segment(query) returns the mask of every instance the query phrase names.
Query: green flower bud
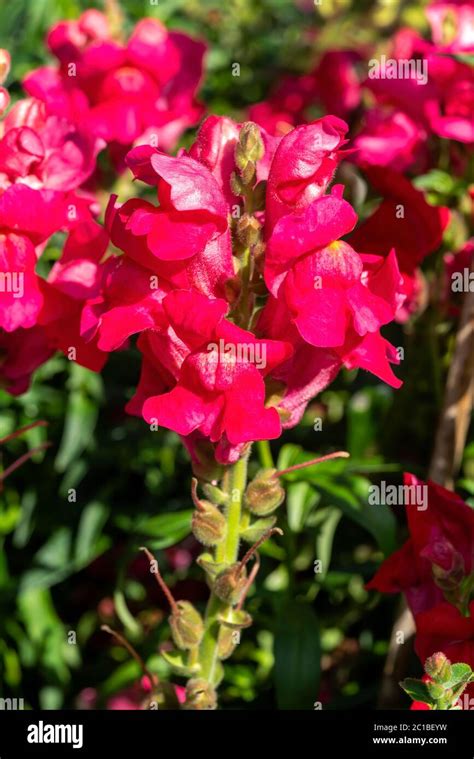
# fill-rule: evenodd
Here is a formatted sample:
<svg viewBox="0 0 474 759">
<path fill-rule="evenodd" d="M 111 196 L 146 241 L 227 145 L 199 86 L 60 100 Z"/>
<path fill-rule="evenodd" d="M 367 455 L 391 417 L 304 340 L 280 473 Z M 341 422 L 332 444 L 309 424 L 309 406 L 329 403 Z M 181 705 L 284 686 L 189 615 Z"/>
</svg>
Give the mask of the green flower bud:
<svg viewBox="0 0 474 759">
<path fill-rule="evenodd" d="M 242 181 L 246 186 L 250 186 L 254 184 L 256 179 L 256 167 L 255 162 L 249 161 L 244 168 L 241 173 Z"/>
<path fill-rule="evenodd" d="M 207 681 L 201 678 L 193 678 L 188 681 L 186 688 L 186 700 L 183 708 L 189 710 L 214 710 L 217 706 L 217 699 L 216 692 L 212 685 Z"/>
<path fill-rule="evenodd" d="M 245 191 L 245 187 L 241 179 L 236 172 L 232 172 L 230 180 L 230 184 L 231 190 L 234 195 L 239 196 L 243 195 Z"/>
<path fill-rule="evenodd" d="M 426 686 L 429 693 L 433 699 L 437 700 L 443 697 L 445 693 L 445 691 L 442 685 L 438 683 L 432 682 L 427 682 Z"/>
<path fill-rule="evenodd" d="M 277 478 L 274 479 L 275 469 L 264 469 L 257 473 L 256 477 L 249 483 L 245 493 L 245 505 L 252 513 L 258 516 L 266 516 L 274 512 L 283 501 L 285 496 L 285 492 Z"/>
<path fill-rule="evenodd" d="M 246 569 L 239 563 L 235 563 L 219 574 L 216 578 L 214 585 L 214 591 L 219 599 L 230 605 L 234 605 L 238 603 L 245 588 L 246 578 Z"/>
<path fill-rule="evenodd" d="M 224 516 L 217 507 L 208 501 L 200 500 L 201 508 L 195 510 L 192 519 L 192 530 L 194 535 L 198 541 L 207 546 L 213 546 L 218 544 L 225 538 L 226 532 L 226 520 Z"/>
<path fill-rule="evenodd" d="M 237 161 L 237 154 L 241 153 L 249 160 L 255 162 L 261 159 L 264 154 L 264 146 L 258 125 L 253 122 L 245 122 L 242 126 L 239 135 L 239 141 L 236 147 L 236 163 L 239 165 Z"/>
<path fill-rule="evenodd" d="M 437 683 L 441 683 L 449 679 L 451 672 L 451 663 L 447 658 L 443 652 L 437 652 L 428 658 L 425 662 L 424 668 L 426 673 Z"/>
<path fill-rule="evenodd" d="M 260 239 L 262 227 L 260 223 L 255 217 L 245 213 L 239 220 L 236 227 L 236 231 L 239 242 L 247 248 L 257 243 Z"/>
<path fill-rule="evenodd" d="M 193 502 L 196 508 L 192 518 L 192 530 L 196 538 L 203 544 L 207 546 L 214 546 L 221 542 L 225 537 L 227 528 L 225 517 L 214 504 L 206 500 L 199 500 L 197 493 L 197 488 L 198 484 L 196 478 L 193 478 L 191 490 Z"/>
<path fill-rule="evenodd" d="M 239 630 L 233 630 L 230 628 L 222 625 L 219 630 L 217 654 L 220 660 L 225 660 L 231 656 L 238 644 L 240 635 Z"/>
<path fill-rule="evenodd" d="M 170 615 L 169 622 L 174 642 L 177 647 L 184 650 L 193 648 L 201 642 L 204 632 L 204 624 L 201 616 L 191 603 L 187 601 L 181 600 L 176 602 L 175 607 Z"/>
</svg>

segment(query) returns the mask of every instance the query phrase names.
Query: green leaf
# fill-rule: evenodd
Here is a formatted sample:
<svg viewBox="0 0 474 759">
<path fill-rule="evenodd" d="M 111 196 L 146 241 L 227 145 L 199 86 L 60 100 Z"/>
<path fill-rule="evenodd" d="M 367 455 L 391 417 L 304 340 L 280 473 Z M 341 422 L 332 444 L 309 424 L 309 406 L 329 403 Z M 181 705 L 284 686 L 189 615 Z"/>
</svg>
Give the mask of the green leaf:
<svg viewBox="0 0 474 759">
<path fill-rule="evenodd" d="M 117 516 L 116 523 L 120 528 L 152 540 L 147 543 L 155 550 L 165 548 L 175 544 L 185 538 L 191 531 L 191 518 L 194 510 L 185 510 L 176 512 L 164 514 L 152 517 L 133 520 L 123 515 Z"/>
<path fill-rule="evenodd" d="M 399 683 L 402 689 L 415 701 L 419 701 L 431 705 L 435 704 L 428 691 L 426 684 L 420 680 L 413 678 L 407 678 Z"/>
<path fill-rule="evenodd" d="M 364 478 L 350 475 L 344 483 L 337 483 L 327 478 L 319 478 L 316 485 L 326 497 L 330 504 L 338 507 L 348 517 L 370 532 L 386 556 L 392 553 L 396 547 L 396 518 L 385 504 L 370 505 L 368 501 L 368 490 L 369 482 Z"/>
<path fill-rule="evenodd" d="M 318 575 L 318 580 L 322 580 L 327 574 L 330 564 L 331 559 L 333 542 L 336 529 L 342 516 L 342 512 L 338 509 L 334 507 L 329 507 L 327 511 L 327 515 L 319 529 L 316 540 L 316 559 L 321 561 L 321 571 Z"/>
<path fill-rule="evenodd" d="M 278 707 L 280 709 L 311 709 L 318 697 L 320 674 L 320 659 L 321 653 L 318 621 L 313 609 L 308 605 L 291 600 L 281 607 L 275 630 L 274 649 L 275 662 L 274 675 Z"/>
<path fill-rule="evenodd" d="M 314 490 L 308 482 L 297 482 L 289 485 L 287 489 L 287 516 L 290 529 L 294 532 L 300 532 L 303 530 L 307 517 L 311 511 L 317 500 L 317 495 Z"/>
<path fill-rule="evenodd" d="M 74 558 L 76 566 L 85 566 L 95 557 L 97 543 L 101 536 L 102 529 L 107 521 L 109 510 L 100 502 L 95 501 L 88 504 L 82 513 L 76 537 Z"/>
<path fill-rule="evenodd" d="M 463 684 L 467 684 L 471 678 L 472 674 L 472 669 L 468 664 L 464 663 L 455 663 L 451 665 L 451 675 L 448 680 L 443 682 L 443 686 L 447 689 Z"/>
<path fill-rule="evenodd" d="M 91 442 L 98 417 L 98 407 L 96 402 L 88 397 L 82 391 L 73 391 L 70 396 L 66 414 L 64 430 L 60 446 L 55 462 L 56 471 L 64 472 L 83 452 Z"/>
<path fill-rule="evenodd" d="M 64 472 L 70 464 L 77 460 L 83 452 L 91 443 L 98 416 L 98 407 L 103 395 L 103 381 L 100 375 L 82 367 L 75 363 L 70 363 L 70 377 L 68 383 L 70 390 L 63 434 L 59 450 L 55 462 L 56 471 Z"/>
</svg>

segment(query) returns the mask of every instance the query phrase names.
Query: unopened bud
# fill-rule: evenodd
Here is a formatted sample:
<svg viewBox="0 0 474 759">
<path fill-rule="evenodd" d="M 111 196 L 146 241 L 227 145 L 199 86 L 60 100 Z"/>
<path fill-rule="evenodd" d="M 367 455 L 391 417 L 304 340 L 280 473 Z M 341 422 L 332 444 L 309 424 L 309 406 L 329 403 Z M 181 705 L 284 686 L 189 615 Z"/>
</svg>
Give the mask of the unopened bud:
<svg viewBox="0 0 474 759">
<path fill-rule="evenodd" d="M 245 122 L 242 126 L 239 135 L 239 141 L 236 147 L 236 157 L 239 149 L 248 160 L 255 162 L 261 159 L 264 154 L 264 145 L 261 137 L 260 128 L 253 122 Z"/>
<path fill-rule="evenodd" d="M 232 172 L 230 180 L 230 184 L 231 190 L 234 195 L 239 196 L 243 195 L 245 191 L 245 187 L 241 179 L 236 172 Z"/>
<path fill-rule="evenodd" d="M 239 220 L 237 224 L 236 231 L 239 242 L 243 244 L 245 247 L 249 247 L 255 244 L 259 241 L 261 234 L 261 224 L 255 217 L 245 213 Z"/>
<path fill-rule="evenodd" d="M 438 652 L 426 659 L 424 667 L 425 671 L 435 682 L 440 683 L 448 679 L 451 672 L 451 663 L 447 658 L 444 653 Z"/>
<path fill-rule="evenodd" d="M 215 505 L 208 501 L 199 499 L 197 495 L 197 480 L 193 477 L 192 484 L 192 496 L 196 509 L 192 518 L 192 530 L 194 535 L 203 545 L 210 546 L 216 545 L 224 539 L 226 534 L 226 520 L 224 516 Z"/>
<path fill-rule="evenodd" d="M 245 493 L 245 505 L 251 512 L 259 516 L 266 516 L 274 512 L 283 501 L 285 496 L 285 492 L 278 479 L 274 477 L 276 469 L 264 469 L 257 473 L 256 477 L 249 483 Z"/>
<path fill-rule="evenodd" d="M 425 684 L 431 697 L 436 700 L 443 697 L 445 693 L 445 690 L 441 684 L 433 682 L 429 682 Z"/>
<path fill-rule="evenodd" d="M 206 546 L 213 546 L 218 544 L 225 538 L 226 532 L 226 519 L 216 506 L 207 501 L 201 501 L 202 510 L 197 510 L 193 513 L 192 522 L 192 530 L 194 535 L 200 543 Z"/>
<path fill-rule="evenodd" d="M 217 706 L 217 698 L 215 690 L 209 682 L 201 678 L 193 678 L 188 681 L 186 688 L 186 700 L 184 705 L 184 709 L 191 710 L 214 710 Z"/>
<path fill-rule="evenodd" d="M 238 643 L 238 631 L 234 630 L 229 627 L 222 625 L 219 630 L 218 638 L 217 655 L 220 660 L 224 660 L 230 657 L 234 651 Z"/>
<path fill-rule="evenodd" d="M 247 186 L 252 186 L 256 179 L 256 166 L 254 162 L 248 161 L 244 168 L 242 170 L 241 175 L 243 183 Z"/>
<path fill-rule="evenodd" d="M 235 563 L 219 574 L 216 578 L 213 589 L 219 599 L 230 605 L 234 605 L 238 603 L 246 585 L 246 569 L 239 563 Z"/>
<path fill-rule="evenodd" d="M 191 649 L 198 645 L 201 641 L 204 633 L 204 625 L 202 617 L 192 604 L 187 601 L 182 600 L 178 601 L 170 616 L 169 621 L 173 639 L 177 647 L 183 650 Z"/>
</svg>

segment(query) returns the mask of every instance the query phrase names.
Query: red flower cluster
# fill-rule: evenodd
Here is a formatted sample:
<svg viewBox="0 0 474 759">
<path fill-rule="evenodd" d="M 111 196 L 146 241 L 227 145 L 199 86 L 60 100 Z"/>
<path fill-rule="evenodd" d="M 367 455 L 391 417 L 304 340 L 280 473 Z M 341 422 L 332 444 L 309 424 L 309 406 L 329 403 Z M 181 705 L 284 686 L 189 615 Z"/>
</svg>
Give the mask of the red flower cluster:
<svg viewBox="0 0 474 759">
<path fill-rule="evenodd" d="M 431 206 L 402 174 L 425 172 L 437 164 L 443 138 L 454 141 L 449 150 L 453 173 L 462 175 L 474 143 L 474 69 L 461 56 L 474 51 L 474 15 L 471 3 L 460 0 L 436 0 L 425 9 L 432 32 L 432 42 L 427 41 L 410 29 L 403 29 L 396 34 L 386 54 L 372 59 L 368 50 L 332 50 L 324 54 L 311 74 L 285 79 L 268 101 L 259 104 L 250 110 L 251 117 L 272 133 L 282 134 L 296 123 L 304 122 L 315 104 L 350 121 L 354 132 L 353 149 L 350 159 L 363 170 L 370 186 L 380 194 L 383 202 L 350 241 L 361 251 L 389 254 L 394 248 L 403 278 L 404 304 L 396 318 L 403 322 L 419 307 L 424 286 L 419 263 L 439 246 L 450 216 L 446 208 Z"/>
<path fill-rule="evenodd" d="M 171 149 L 185 129 L 197 123 L 203 112 L 203 107 L 196 101 L 196 92 L 200 84 L 205 45 L 181 32 L 169 31 L 157 19 L 145 18 L 136 25 L 126 44 L 116 40 L 111 32 L 106 15 L 90 8 L 76 21 L 62 21 L 52 27 L 47 36 L 48 47 L 58 60 L 58 67 L 43 67 L 29 73 L 23 84 L 28 93 L 45 102 L 49 112 L 81 125 L 90 133 L 105 140 L 116 166 L 121 167 L 123 158 L 129 147 L 138 140 L 158 145 L 165 150 Z"/>
<path fill-rule="evenodd" d="M 36 272 L 36 265 L 48 239 L 59 230 L 74 229 L 84 218 L 90 218 L 91 198 L 76 191 L 94 170 L 96 157 L 102 142 L 64 118 L 48 114 L 43 103 L 34 99 L 19 100 L 0 124 L 0 341 L 3 357 L 1 369 L 3 385 L 11 392 L 17 394 L 26 391 L 32 371 L 50 356 L 54 348 L 41 324 L 41 314 L 44 304 L 43 284 Z M 2 82 L 8 74 L 9 56 L 5 51 L 1 51 Z M 4 105 L 8 103 L 7 91 L 2 89 Z"/>
<path fill-rule="evenodd" d="M 46 337 L 48 348 L 58 348 L 84 366 L 100 371 L 110 351 L 125 347 L 130 336 L 139 334 L 138 345 L 143 357 L 142 372 L 136 395 L 128 405 L 129 413 L 140 414 L 151 424 L 166 426 L 180 434 L 196 462 L 210 443 L 219 463 L 234 461 L 251 440 L 274 438 L 300 418 L 308 401 L 331 381 L 342 366 L 367 369 L 396 387 L 400 384 L 389 367 L 397 359 L 395 350 L 380 334 L 380 327 L 392 320 L 403 298 L 395 255 L 360 254 L 340 238 L 353 228 L 357 216 L 342 196 L 342 185 L 326 190 L 344 151 L 346 124 L 333 116 L 297 128 L 283 138 L 272 138 L 253 124 L 239 125 L 225 118 L 210 117 L 203 125 L 191 150 L 172 158 L 148 144 L 130 150 L 126 160 L 135 177 L 155 189 L 158 204 L 136 197 L 120 205 L 113 195 L 106 216 L 106 230 L 96 223 L 85 206 L 69 225 L 69 234 L 60 260 L 55 263 L 46 280 L 39 280 L 31 266 L 33 308 L 14 327 L 33 327 Z M 110 241 L 124 253 L 120 257 L 106 254 Z M 16 191 L 41 193 L 26 187 L 13 187 L 3 195 Z"/>
<path fill-rule="evenodd" d="M 426 510 L 420 511 L 414 501 L 406 503 L 410 536 L 404 545 L 384 562 L 367 587 L 387 593 L 404 592 L 416 623 L 416 651 L 422 662 L 434 653 L 441 651 L 453 662 L 464 662 L 474 666 L 474 602 L 472 596 L 474 585 L 474 510 L 464 503 L 461 497 L 429 481 L 426 486 L 428 495 Z M 406 474 L 404 484 L 410 487 L 423 485 L 412 475 Z"/>
</svg>

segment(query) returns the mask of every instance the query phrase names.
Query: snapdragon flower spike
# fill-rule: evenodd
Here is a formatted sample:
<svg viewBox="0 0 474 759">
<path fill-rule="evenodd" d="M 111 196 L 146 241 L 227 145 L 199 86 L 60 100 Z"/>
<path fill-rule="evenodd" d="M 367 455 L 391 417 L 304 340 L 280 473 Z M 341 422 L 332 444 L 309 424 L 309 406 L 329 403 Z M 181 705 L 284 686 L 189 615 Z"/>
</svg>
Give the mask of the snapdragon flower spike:
<svg viewBox="0 0 474 759">
<path fill-rule="evenodd" d="M 189 650 L 198 646 L 202 638 L 204 631 L 204 625 L 201 616 L 191 603 L 186 601 L 176 601 L 168 587 L 161 576 L 156 559 L 146 547 L 139 548 L 144 552 L 150 563 L 150 568 L 156 579 L 158 585 L 165 595 L 171 607 L 171 613 L 169 621 L 173 639 L 178 648 L 184 650 Z"/>
<path fill-rule="evenodd" d="M 81 323 L 84 334 L 97 334 L 98 347 L 104 351 L 118 349 L 132 333 L 141 333 L 137 344 L 143 355 L 142 373 L 136 395 L 126 408 L 132 413 L 142 414 L 148 423 L 166 427 L 180 434 L 204 480 L 211 450 L 218 465 L 237 461 L 252 440 L 276 438 L 285 427 L 297 424 L 308 401 L 334 378 L 342 366 L 365 368 L 396 387 L 399 383 L 389 365 L 398 361 L 395 350 L 380 334 L 380 327 L 392 319 L 404 296 L 394 254 L 359 253 L 340 238 L 352 230 L 358 218 L 338 186 L 326 192 L 342 155 L 347 125 L 335 116 L 319 119 L 280 138 L 271 138 L 253 123 L 237 124 L 226 118 L 211 117 L 202 125 L 194 146 L 171 159 L 149 144 L 132 149 L 126 160 L 136 178 L 157 189 L 158 206 L 135 197 L 121 206 L 112 198 L 105 218 L 111 241 L 125 253 L 108 268 L 98 300 L 87 305 Z M 154 292 L 148 290 L 151 277 L 159 279 Z"/>
</svg>

